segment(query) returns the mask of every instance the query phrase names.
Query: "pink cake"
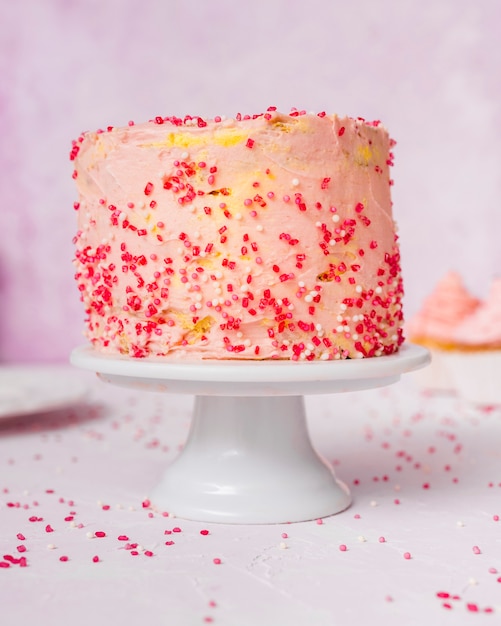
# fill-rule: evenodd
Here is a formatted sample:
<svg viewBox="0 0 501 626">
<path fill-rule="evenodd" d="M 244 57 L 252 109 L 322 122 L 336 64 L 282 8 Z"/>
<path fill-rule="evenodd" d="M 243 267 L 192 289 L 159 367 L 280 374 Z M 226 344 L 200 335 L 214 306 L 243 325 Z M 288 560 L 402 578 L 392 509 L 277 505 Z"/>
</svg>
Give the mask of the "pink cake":
<svg viewBox="0 0 501 626">
<path fill-rule="evenodd" d="M 74 176 L 79 193 L 76 243 L 76 279 L 87 316 L 87 337 L 98 351 L 135 357 L 181 356 L 206 359 L 259 359 L 322 360 L 371 357 L 395 353 L 402 342 L 402 283 L 399 254 L 390 193 L 393 142 L 380 122 L 293 110 L 288 116 L 270 108 L 265 114 L 224 119 L 158 117 L 146 123 L 82 134 L 73 144 Z"/>
</svg>

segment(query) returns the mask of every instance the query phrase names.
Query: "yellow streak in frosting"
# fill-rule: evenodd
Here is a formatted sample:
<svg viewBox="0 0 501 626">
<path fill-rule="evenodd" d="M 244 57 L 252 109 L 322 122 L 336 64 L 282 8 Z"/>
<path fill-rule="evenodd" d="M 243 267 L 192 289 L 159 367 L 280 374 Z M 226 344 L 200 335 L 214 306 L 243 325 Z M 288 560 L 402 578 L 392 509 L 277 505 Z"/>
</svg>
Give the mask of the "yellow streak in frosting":
<svg viewBox="0 0 501 626">
<path fill-rule="evenodd" d="M 356 150 L 354 157 L 356 164 L 364 166 L 368 166 L 372 160 L 374 156 L 372 149 L 368 146 L 359 146 Z"/>
<path fill-rule="evenodd" d="M 242 142 L 248 138 L 248 133 L 243 133 L 235 129 L 229 128 L 225 129 L 217 129 L 212 136 L 207 134 L 199 135 L 193 133 L 183 132 L 169 133 L 164 141 L 142 144 L 142 147 L 172 147 L 187 148 L 207 146 L 216 144 L 225 147 L 230 147 Z"/>
</svg>

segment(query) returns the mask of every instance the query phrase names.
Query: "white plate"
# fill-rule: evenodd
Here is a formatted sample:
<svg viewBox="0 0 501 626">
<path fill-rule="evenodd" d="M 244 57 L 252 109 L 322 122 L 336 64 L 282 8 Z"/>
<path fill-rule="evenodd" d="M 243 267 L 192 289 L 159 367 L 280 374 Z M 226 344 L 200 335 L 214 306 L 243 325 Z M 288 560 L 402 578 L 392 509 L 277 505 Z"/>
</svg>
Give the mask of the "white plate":
<svg viewBox="0 0 501 626">
<path fill-rule="evenodd" d="M 0 420 L 57 410 L 78 402 L 84 397 L 86 390 L 86 385 L 70 370 L 66 367 L 42 365 L 41 366 L 3 365 L 0 369 Z"/>
</svg>

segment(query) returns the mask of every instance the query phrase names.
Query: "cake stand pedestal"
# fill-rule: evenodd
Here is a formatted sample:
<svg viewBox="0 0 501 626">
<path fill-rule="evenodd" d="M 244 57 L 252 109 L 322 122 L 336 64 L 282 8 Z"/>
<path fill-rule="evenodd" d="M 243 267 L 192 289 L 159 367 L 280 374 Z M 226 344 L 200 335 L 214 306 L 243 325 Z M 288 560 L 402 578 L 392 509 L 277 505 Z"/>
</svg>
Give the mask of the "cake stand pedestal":
<svg viewBox="0 0 501 626">
<path fill-rule="evenodd" d="M 102 380 L 118 385 L 140 389 L 195 395 L 194 413 L 187 442 L 176 460 L 167 468 L 161 481 L 151 491 L 150 498 L 154 506 L 182 518 L 210 522 L 241 523 L 281 523 L 311 520 L 341 512 L 349 506 L 351 498 L 347 487 L 336 478 L 331 467 L 313 448 L 308 434 L 303 396 L 309 394 L 329 394 L 384 386 L 398 381 L 401 374 L 425 366 L 430 360 L 428 351 L 418 346 L 406 345 L 395 355 L 368 359 L 319 362 L 261 361 L 191 361 L 179 359 L 146 359 L 136 360 L 99 354 L 89 346 L 79 347 L 72 352 L 71 361 L 75 366 L 96 371 Z"/>
</svg>

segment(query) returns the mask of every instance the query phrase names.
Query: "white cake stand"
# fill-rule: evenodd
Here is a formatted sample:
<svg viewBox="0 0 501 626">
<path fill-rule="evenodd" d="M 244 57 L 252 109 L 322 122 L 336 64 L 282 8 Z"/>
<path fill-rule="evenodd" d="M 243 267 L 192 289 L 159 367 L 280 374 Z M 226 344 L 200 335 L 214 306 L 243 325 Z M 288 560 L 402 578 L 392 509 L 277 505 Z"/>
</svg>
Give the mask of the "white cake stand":
<svg viewBox="0 0 501 626">
<path fill-rule="evenodd" d="M 152 489 L 150 496 L 153 505 L 182 518 L 210 522 L 242 523 L 277 523 L 303 521 L 328 516 L 346 509 L 352 501 L 347 487 L 336 478 L 332 469 L 313 449 L 307 429 L 303 394 L 327 394 L 381 387 L 398 381 L 401 374 L 425 366 L 430 360 L 428 351 L 418 346 L 406 345 L 395 355 L 368 359 L 320 362 L 262 361 L 190 361 L 178 359 L 132 359 L 101 355 L 88 346 L 79 347 L 72 352 L 71 361 L 75 366 L 96 371 L 102 380 L 118 385 L 140 389 L 196 395 L 190 434 L 182 452 L 167 469 L 160 483 Z"/>
</svg>

